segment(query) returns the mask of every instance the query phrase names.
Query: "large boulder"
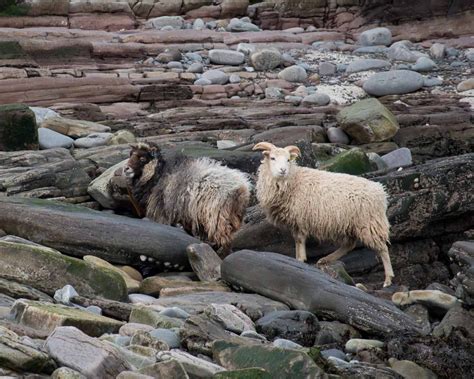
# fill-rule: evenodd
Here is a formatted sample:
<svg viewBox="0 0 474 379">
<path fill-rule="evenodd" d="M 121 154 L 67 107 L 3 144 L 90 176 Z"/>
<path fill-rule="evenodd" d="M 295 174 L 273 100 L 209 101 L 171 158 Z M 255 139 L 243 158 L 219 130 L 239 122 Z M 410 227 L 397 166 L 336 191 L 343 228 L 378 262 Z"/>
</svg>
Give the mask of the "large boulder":
<svg viewBox="0 0 474 379">
<path fill-rule="evenodd" d="M 0 241 L 0 277 L 28 285 L 54 296 L 55 291 L 70 283 L 82 296 L 102 297 L 114 300 L 125 300 L 127 296 L 127 290 L 124 281 L 120 275 L 110 270 L 100 268 L 78 259 L 66 256 L 47 248 L 24 244 Z"/>
<path fill-rule="evenodd" d="M 44 200 L 11 198 L 0 198 L 0 224 L 7 233 L 20 236 L 28 239 L 59 250 L 67 254 L 81 257 L 85 255 L 94 255 L 113 263 L 128 264 L 138 264 L 141 255 L 154 258 L 157 266 L 163 268 L 170 265 L 183 269 L 189 266 L 186 251 L 186 247 L 191 244 L 200 242 L 179 229 L 149 221 L 134 219 L 91 210 L 84 207 Z"/>
<path fill-rule="evenodd" d="M 380 96 L 402 94 L 413 92 L 423 87 L 424 83 L 424 80 L 422 75 L 416 72 L 408 70 L 394 70 L 390 71 L 384 72 L 374 74 L 364 82 L 363 89 L 369 94 L 375 96 Z"/>
<path fill-rule="evenodd" d="M 27 150 L 25 149 L 34 150 L 38 149 L 38 135 L 35 114 L 26 105 L 20 104 L 9 104 L 5 105 L 0 105 L 0 150 L 8 151 Z"/>
<path fill-rule="evenodd" d="M 253 346 L 240 345 L 233 343 L 220 340 L 214 343 L 213 348 L 213 358 L 221 365 L 227 369 L 233 370 L 246 368 L 259 367 L 265 369 L 270 374 L 272 378 L 315 378 L 322 377 L 324 372 L 321 368 L 317 366 L 311 358 L 306 353 L 294 350 L 288 350 L 270 346 L 261 346 L 257 345 Z"/>
<path fill-rule="evenodd" d="M 399 126 L 395 116 L 382 104 L 376 98 L 369 98 L 358 102 L 341 110 L 337 117 L 341 127 L 356 143 L 365 143 L 385 141 L 391 138 L 397 133 Z"/>
</svg>

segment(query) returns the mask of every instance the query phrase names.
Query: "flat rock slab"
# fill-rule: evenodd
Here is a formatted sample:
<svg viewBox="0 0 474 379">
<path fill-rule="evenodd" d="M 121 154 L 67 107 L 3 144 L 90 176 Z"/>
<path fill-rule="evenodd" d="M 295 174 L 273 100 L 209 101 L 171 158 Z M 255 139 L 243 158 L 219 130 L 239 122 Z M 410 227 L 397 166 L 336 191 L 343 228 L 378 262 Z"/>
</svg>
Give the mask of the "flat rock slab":
<svg viewBox="0 0 474 379">
<path fill-rule="evenodd" d="M 421 332 L 415 321 L 392 304 L 383 300 L 376 298 L 356 288 L 342 283 L 328 276 L 318 269 L 285 256 L 273 253 L 244 250 L 232 254 L 225 259 L 221 267 L 223 280 L 229 283 L 288 304 L 292 309 L 307 310 L 319 316 L 328 317 L 351 325 L 361 330 L 382 335 L 393 333 L 417 334 Z"/>
<path fill-rule="evenodd" d="M 0 223 L 7 233 L 19 236 L 56 249 L 66 254 L 76 256 L 92 255 L 97 256 L 110 262 L 123 264 L 138 263 L 140 255 L 154 258 L 157 264 L 168 264 L 183 269 L 189 267 L 186 251 L 186 247 L 190 244 L 200 242 L 177 228 L 148 221 L 129 218 L 91 210 L 83 207 L 36 199 L 2 198 L 0 202 Z"/>
<path fill-rule="evenodd" d="M 70 327 L 58 327 L 48 338 L 45 343 L 45 347 L 51 357 L 62 366 L 66 366 L 74 369 L 87 377 L 110 379 L 115 378 L 120 372 L 132 369 L 131 365 L 124 358 L 117 349 L 110 344 L 88 336 L 76 328 Z"/>
<path fill-rule="evenodd" d="M 92 265 L 79 259 L 52 252 L 47 248 L 11 242 L 0 241 L 0 277 L 8 280 L 12 280 L 35 288 L 53 296 L 56 290 L 61 288 L 68 284 L 72 285 L 83 296 L 95 297 L 99 296 L 107 299 L 124 301 L 127 297 L 127 290 L 123 278 L 115 272 Z"/>
<path fill-rule="evenodd" d="M 202 293 L 163 298 L 157 299 L 154 303 L 155 306 L 168 307 L 178 307 L 191 314 L 195 314 L 203 312 L 209 304 L 233 304 L 253 320 L 257 320 L 270 312 L 278 310 L 289 310 L 288 306 L 280 302 L 255 294 L 250 294 L 230 292 L 208 292 Z"/>
<path fill-rule="evenodd" d="M 17 371 L 22 371 L 37 373 L 46 373 L 51 374 L 56 367 L 55 362 L 46 354 L 28 345 L 22 343 L 13 336 L 10 336 L 3 333 L 0 337 L 0 360 L 2 368 L 6 368 Z"/>
<path fill-rule="evenodd" d="M 11 316 L 20 324 L 39 330 L 45 331 L 49 333 L 53 332 L 56 327 L 61 326 L 74 326 L 91 336 L 98 337 L 106 333 L 116 333 L 124 323 L 83 310 L 56 304 L 24 300 L 16 301 L 11 310 Z"/>
</svg>

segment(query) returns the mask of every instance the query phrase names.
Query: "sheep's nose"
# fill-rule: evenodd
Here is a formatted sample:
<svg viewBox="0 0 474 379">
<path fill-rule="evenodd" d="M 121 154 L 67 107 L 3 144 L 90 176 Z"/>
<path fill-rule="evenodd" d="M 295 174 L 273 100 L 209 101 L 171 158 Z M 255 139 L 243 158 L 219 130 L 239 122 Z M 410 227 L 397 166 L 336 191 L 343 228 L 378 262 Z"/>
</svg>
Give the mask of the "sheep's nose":
<svg viewBox="0 0 474 379">
<path fill-rule="evenodd" d="M 286 174 L 286 171 L 288 171 L 284 168 L 280 168 L 280 172 L 282 175 Z"/>
</svg>

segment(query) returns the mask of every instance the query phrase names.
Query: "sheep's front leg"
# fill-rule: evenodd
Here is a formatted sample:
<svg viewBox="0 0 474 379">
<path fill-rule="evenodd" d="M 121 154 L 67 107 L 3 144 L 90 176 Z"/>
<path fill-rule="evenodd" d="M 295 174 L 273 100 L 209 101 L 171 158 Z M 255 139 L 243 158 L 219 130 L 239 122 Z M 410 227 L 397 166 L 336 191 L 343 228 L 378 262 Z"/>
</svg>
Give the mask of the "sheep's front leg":
<svg viewBox="0 0 474 379">
<path fill-rule="evenodd" d="M 343 245 L 338 249 L 334 252 L 325 257 L 318 260 L 317 265 L 320 266 L 326 265 L 339 259 L 344 256 L 349 252 L 353 250 L 356 244 L 355 242 L 350 242 Z"/>
<path fill-rule="evenodd" d="M 307 260 L 306 251 L 306 236 L 301 235 L 298 235 L 294 236 L 296 247 L 296 259 L 299 261 L 305 262 Z"/>
</svg>

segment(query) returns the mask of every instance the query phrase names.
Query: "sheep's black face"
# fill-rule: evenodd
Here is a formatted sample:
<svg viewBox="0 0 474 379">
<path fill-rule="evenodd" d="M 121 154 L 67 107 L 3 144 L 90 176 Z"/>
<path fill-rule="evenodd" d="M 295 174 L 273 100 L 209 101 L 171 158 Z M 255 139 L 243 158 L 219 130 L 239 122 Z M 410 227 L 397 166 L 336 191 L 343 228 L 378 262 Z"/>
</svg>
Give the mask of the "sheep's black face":
<svg viewBox="0 0 474 379">
<path fill-rule="evenodd" d="M 129 159 L 124 169 L 124 173 L 127 178 L 130 179 L 136 178 L 140 178 L 143 172 L 144 167 L 154 158 L 153 151 L 146 148 L 136 147 L 132 147 Z"/>
</svg>

